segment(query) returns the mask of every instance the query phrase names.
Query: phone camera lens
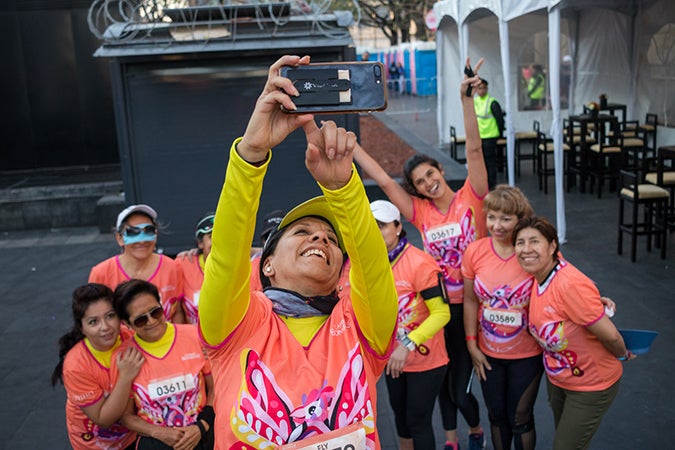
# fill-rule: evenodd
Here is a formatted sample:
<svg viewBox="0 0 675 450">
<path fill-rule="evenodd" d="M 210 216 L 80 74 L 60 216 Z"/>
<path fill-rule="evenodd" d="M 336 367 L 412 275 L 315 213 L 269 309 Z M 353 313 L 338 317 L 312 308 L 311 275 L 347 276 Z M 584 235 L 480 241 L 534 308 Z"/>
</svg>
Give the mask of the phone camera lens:
<svg viewBox="0 0 675 450">
<path fill-rule="evenodd" d="M 381 69 L 379 65 L 375 65 L 373 69 L 374 71 L 374 73 L 377 78 L 381 77 Z"/>
</svg>

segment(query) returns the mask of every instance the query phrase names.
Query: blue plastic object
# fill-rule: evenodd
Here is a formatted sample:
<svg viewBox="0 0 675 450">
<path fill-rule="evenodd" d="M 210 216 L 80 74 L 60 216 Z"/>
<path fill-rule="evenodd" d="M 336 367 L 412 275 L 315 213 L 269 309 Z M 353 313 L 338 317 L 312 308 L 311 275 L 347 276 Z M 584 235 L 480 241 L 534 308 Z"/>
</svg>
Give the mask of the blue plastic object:
<svg viewBox="0 0 675 450">
<path fill-rule="evenodd" d="M 658 332 L 649 330 L 629 329 L 620 329 L 619 331 L 623 337 L 627 349 L 637 355 L 644 354 L 648 352 L 653 341 L 658 334 Z"/>
</svg>

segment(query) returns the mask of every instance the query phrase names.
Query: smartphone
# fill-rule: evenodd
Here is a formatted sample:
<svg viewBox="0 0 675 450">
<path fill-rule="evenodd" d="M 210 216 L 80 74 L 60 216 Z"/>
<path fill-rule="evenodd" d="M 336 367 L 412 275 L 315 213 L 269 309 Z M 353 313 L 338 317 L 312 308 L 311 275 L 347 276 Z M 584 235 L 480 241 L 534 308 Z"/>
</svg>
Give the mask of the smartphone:
<svg viewBox="0 0 675 450">
<path fill-rule="evenodd" d="M 320 63 L 298 66 L 286 66 L 281 68 L 280 74 L 292 80 L 301 95 L 291 98 L 298 109 L 294 111 L 285 111 L 291 113 L 352 113 L 376 111 L 381 111 L 387 108 L 387 94 L 384 67 L 380 62 L 338 62 L 334 63 Z"/>
<path fill-rule="evenodd" d="M 467 77 L 471 78 L 475 76 L 475 74 L 472 69 L 470 65 L 466 65 L 464 69 L 464 73 Z M 472 95 L 472 87 L 473 86 L 469 85 L 466 90 L 466 96 L 471 97 Z"/>
</svg>

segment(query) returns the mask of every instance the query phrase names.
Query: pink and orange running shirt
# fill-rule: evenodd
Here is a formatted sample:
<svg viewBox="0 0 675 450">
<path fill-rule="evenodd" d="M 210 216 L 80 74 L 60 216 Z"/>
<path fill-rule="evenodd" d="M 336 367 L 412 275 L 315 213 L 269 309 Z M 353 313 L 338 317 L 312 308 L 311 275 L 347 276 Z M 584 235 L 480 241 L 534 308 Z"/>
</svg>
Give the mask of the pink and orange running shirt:
<svg viewBox="0 0 675 450">
<path fill-rule="evenodd" d="M 381 356 L 362 342 L 361 331 L 349 299 L 341 299 L 306 348 L 298 341 L 282 318 L 272 311 L 272 303 L 261 291 L 253 293 L 246 314 L 233 333 L 219 346 L 208 348 L 209 358 L 218 369 L 214 371 L 214 383 L 217 387 L 218 399 L 232 402 L 222 406 L 216 420 L 216 449 L 240 448 L 247 449 L 267 448 L 269 441 L 281 444 L 317 434 L 328 433 L 358 421 L 363 423 L 371 450 L 377 441 L 375 424 L 376 408 L 376 382 L 389 356 Z M 288 370 L 289 361 L 293 361 L 293 370 Z M 302 431 L 302 435 L 295 436 L 294 432 Z"/>
<path fill-rule="evenodd" d="M 183 305 L 188 323 L 196 324 L 198 319 L 198 309 L 199 297 L 204 278 L 203 265 L 203 254 L 199 254 L 197 257 L 193 257 L 191 261 L 187 258 L 182 258 L 174 260 L 182 276 L 182 281 L 184 294 L 183 297 Z"/>
<path fill-rule="evenodd" d="M 159 255 L 160 257 L 158 265 L 154 273 L 147 281 L 153 284 L 158 288 L 166 319 L 171 320 L 177 307 L 181 307 L 181 301 L 183 294 L 183 290 L 182 277 L 174 260 L 164 255 Z M 119 255 L 118 255 L 105 260 L 93 267 L 90 273 L 88 281 L 104 284 L 113 290 L 121 283 L 132 279 L 124 270 L 119 260 Z"/>
<path fill-rule="evenodd" d="M 461 304 L 463 300 L 463 281 L 461 273 L 462 255 L 470 243 L 487 235 L 486 220 L 486 215 L 483 209 L 483 198 L 476 194 L 467 178 L 462 188 L 457 191 L 447 212 L 443 214 L 431 200 L 413 197 L 413 216 L 410 222 L 421 232 L 424 250 L 434 258 L 439 266 L 445 279 L 447 295 L 451 304 Z"/>
<path fill-rule="evenodd" d="M 376 383 L 388 359 L 395 330 L 397 309 L 395 285 L 384 242 L 373 218 L 362 183 L 355 169 L 347 185 L 337 190 L 329 190 L 320 186 L 340 228 L 351 263 L 349 295 L 340 298 L 329 315 L 294 318 L 282 316 L 274 312 L 272 303 L 262 291 L 250 291 L 250 249 L 254 229 L 246 226 L 257 213 L 264 175 L 272 155 L 259 168 L 247 163 L 236 153 L 236 140 L 231 148 L 225 183 L 220 197 L 212 239 L 213 244 L 206 270 L 199 311 L 202 339 L 209 344 L 208 353 L 213 369 L 215 391 L 214 408 L 216 413 L 215 448 L 225 450 L 238 449 L 247 450 L 276 448 L 290 443 L 300 445 L 305 438 L 315 437 L 329 449 L 335 435 L 356 424 L 368 450 L 380 449 L 376 425 L 377 392 Z"/>
<path fill-rule="evenodd" d="M 403 332 L 408 335 L 422 325 L 431 314 L 423 297 L 418 294 L 424 290 L 438 286 L 439 282 L 438 277 L 439 269 L 432 257 L 408 243 L 402 253 L 391 263 L 398 295 L 398 325 L 399 333 Z M 444 334 L 441 327 L 439 331 L 417 346 L 416 350 L 410 353 L 403 372 L 422 372 L 446 365 L 449 361 L 445 344 Z"/>
<path fill-rule="evenodd" d="M 81 408 L 93 405 L 105 399 L 114 388 L 109 367 L 103 366 L 90 351 L 83 339 L 75 345 L 66 355 L 63 367 L 63 382 L 67 394 L 66 407 L 66 421 L 68 433 L 71 444 L 75 450 L 96 449 L 110 449 L 114 450 L 123 449 L 132 444 L 136 437 L 136 433 L 130 431 L 117 422 L 109 428 L 101 428 L 88 418 Z M 130 340 L 132 332 L 123 328 L 120 335 L 124 341 Z"/>
<path fill-rule="evenodd" d="M 472 243 L 464 253 L 462 268 L 462 276 L 473 281 L 473 290 L 479 303 L 478 314 L 479 328 L 478 343 L 482 352 L 494 358 L 509 359 L 517 359 L 531 357 L 541 353 L 541 349 L 529 332 L 528 327 L 530 294 L 535 283 L 534 277 L 523 270 L 514 254 L 506 259 L 501 258 L 494 250 L 492 238 L 486 237 Z"/>
<path fill-rule="evenodd" d="M 530 332 L 544 349 L 544 367 L 549 380 L 558 387 L 574 391 L 599 391 L 607 389 L 619 380 L 622 374 L 622 365 L 586 327 L 595 323 L 605 314 L 598 289 L 590 279 L 569 263 L 561 260 L 556 268 L 543 285 L 535 284 L 530 301 Z"/>
<path fill-rule="evenodd" d="M 175 332 L 173 342 L 167 354 L 160 358 L 146 351 L 134 338 L 124 343 L 115 353 L 120 352 L 131 346 L 138 348 L 143 354 L 145 361 L 132 384 L 132 392 L 136 407 L 136 414 L 150 424 L 168 427 L 184 427 L 194 423 L 206 402 L 206 394 L 204 376 L 211 373 L 211 368 L 202 348 L 197 328 L 187 324 L 166 324 L 175 327 Z M 116 364 L 112 363 L 112 373 L 113 382 L 119 376 Z"/>
</svg>

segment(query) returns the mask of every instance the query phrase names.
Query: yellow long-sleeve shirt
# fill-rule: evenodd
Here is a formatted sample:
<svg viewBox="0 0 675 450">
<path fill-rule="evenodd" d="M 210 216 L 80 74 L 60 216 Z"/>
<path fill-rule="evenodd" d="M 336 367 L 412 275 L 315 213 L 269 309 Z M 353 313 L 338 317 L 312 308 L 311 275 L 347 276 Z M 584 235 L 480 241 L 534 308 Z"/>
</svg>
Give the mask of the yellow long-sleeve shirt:
<svg viewBox="0 0 675 450">
<path fill-rule="evenodd" d="M 250 304 L 250 250 L 264 177 L 271 158 L 259 167 L 247 163 L 236 152 L 237 139 L 231 147 L 226 177 L 217 208 L 212 238 L 212 248 L 205 269 L 204 281 L 200 296 L 199 314 L 202 336 L 209 345 L 217 345 L 223 342 L 242 320 Z M 397 307 L 397 295 L 386 249 L 379 230 L 371 214 L 368 200 L 358 174 L 355 170 L 347 185 L 337 191 L 320 187 L 335 217 L 352 264 L 350 273 L 351 301 L 362 332 L 369 345 L 381 354 L 386 353 L 396 325 Z M 328 317 L 284 319 L 293 335 L 305 346 Z"/>
</svg>

